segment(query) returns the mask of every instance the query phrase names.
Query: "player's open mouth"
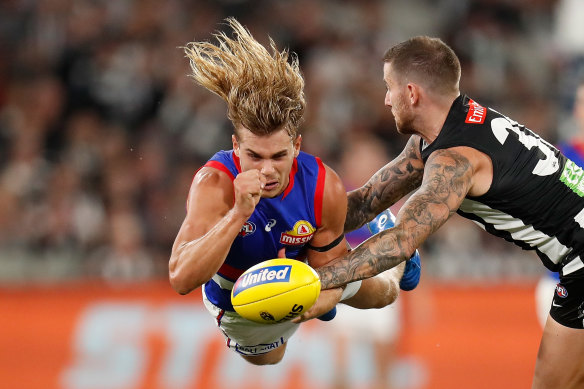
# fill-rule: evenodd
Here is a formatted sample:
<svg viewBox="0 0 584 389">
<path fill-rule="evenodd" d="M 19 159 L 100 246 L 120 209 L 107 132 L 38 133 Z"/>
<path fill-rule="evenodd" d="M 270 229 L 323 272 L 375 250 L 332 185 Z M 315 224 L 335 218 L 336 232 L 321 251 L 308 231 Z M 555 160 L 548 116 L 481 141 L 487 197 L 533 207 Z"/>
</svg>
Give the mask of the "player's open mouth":
<svg viewBox="0 0 584 389">
<path fill-rule="evenodd" d="M 278 181 L 273 181 L 265 184 L 264 188 L 265 189 L 263 190 L 270 191 L 277 188 L 278 184 Z"/>
</svg>

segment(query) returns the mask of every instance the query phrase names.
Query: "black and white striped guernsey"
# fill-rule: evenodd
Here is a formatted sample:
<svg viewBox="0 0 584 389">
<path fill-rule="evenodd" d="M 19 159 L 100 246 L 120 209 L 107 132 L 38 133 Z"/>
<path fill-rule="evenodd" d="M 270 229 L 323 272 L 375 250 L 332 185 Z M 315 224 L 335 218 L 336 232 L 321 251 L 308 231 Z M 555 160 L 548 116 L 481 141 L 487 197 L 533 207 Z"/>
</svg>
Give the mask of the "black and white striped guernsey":
<svg viewBox="0 0 584 389">
<path fill-rule="evenodd" d="M 584 170 L 562 155 L 560 151 L 524 126 L 490 108 L 483 107 L 466 96 L 461 95 L 454 101 L 441 131 L 435 141 L 428 145 L 422 142 L 421 151 L 424 163 L 435 150 L 459 146 L 469 146 L 490 156 L 493 166 L 493 181 L 486 194 L 476 197 L 467 196 L 458 211 L 460 215 L 473 221 L 490 233 L 514 243 L 527 250 L 535 250 L 547 268 L 553 271 L 561 271 L 564 275 L 572 273 L 584 267 L 584 209 Z"/>
</svg>

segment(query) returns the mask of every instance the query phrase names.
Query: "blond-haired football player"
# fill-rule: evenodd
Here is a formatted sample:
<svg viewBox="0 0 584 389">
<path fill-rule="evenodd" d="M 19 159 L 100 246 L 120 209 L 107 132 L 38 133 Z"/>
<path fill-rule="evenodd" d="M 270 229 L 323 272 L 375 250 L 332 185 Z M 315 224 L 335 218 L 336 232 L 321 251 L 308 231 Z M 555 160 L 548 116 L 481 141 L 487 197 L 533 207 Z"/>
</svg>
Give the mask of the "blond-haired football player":
<svg viewBox="0 0 584 389">
<path fill-rule="evenodd" d="M 226 338 L 227 345 L 251 363 L 260 365 L 277 363 L 282 359 L 288 339 L 298 327 L 298 322 L 263 325 L 246 320 L 235 313 L 230 300 L 230 290 L 238 276 L 250 267 L 262 261 L 283 256 L 304 260 L 316 268 L 346 254 L 347 246 L 343 231 L 347 206 L 347 195 L 338 175 L 318 158 L 300 151 L 301 137 L 298 132 L 305 108 L 304 85 L 297 58 L 286 51 L 279 51 L 270 38 L 270 51 L 253 39 L 250 32 L 233 19 L 226 21 L 234 31 L 232 39 L 222 32 L 216 34 L 217 43 L 195 42 L 188 44 L 185 50 L 196 82 L 227 102 L 227 115 L 233 125 L 232 150 L 218 152 L 196 173 L 189 192 L 186 216 L 174 243 L 169 265 L 170 283 L 179 294 L 186 294 L 203 285 L 204 301 Z M 371 279 L 323 292 L 314 307 L 298 321 L 319 316 L 331 310 L 339 300 L 359 308 L 379 308 L 392 303 L 397 297 L 403 270 L 403 266 Z"/>
</svg>

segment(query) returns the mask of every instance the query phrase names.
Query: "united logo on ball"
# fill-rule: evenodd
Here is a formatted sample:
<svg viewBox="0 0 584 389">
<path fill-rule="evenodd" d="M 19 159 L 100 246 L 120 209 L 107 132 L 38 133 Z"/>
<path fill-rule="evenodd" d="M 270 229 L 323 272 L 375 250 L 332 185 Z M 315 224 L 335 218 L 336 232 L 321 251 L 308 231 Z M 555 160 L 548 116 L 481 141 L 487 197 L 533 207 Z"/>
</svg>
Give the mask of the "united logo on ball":
<svg viewBox="0 0 584 389">
<path fill-rule="evenodd" d="M 278 258 L 262 262 L 250 268 L 240 276 L 234 285 L 231 295 L 231 301 L 236 312 L 243 317 L 258 323 L 274 324 L 289 320 L 308 310 L 316 301 L 320 292 L 320 281 L 316 272 L 308 265 L 300 261 L 286 258 Z"/>
</svg>

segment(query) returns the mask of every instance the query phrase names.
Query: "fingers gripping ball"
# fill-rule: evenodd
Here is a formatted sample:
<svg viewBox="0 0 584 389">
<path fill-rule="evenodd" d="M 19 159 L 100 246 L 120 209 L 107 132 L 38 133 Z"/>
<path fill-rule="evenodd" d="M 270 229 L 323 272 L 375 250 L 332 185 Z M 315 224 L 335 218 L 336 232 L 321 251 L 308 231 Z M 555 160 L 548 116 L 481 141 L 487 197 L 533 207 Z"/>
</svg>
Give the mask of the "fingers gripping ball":
<svg viewBox="0 0 584 389">
<path fill-rule="evenodd" d="M 243 317 L 258 323 L 273 324 L 289 320 L 307 311 L 316 301 L 320 292 L 320 281 L 316 272 L 308 265 L 297 260 L 281 258 L 264 261 L 250 268 L 240 276 L 234 285 L 231 295 L 232 304 L 236 312 Z"/>
</svg>

